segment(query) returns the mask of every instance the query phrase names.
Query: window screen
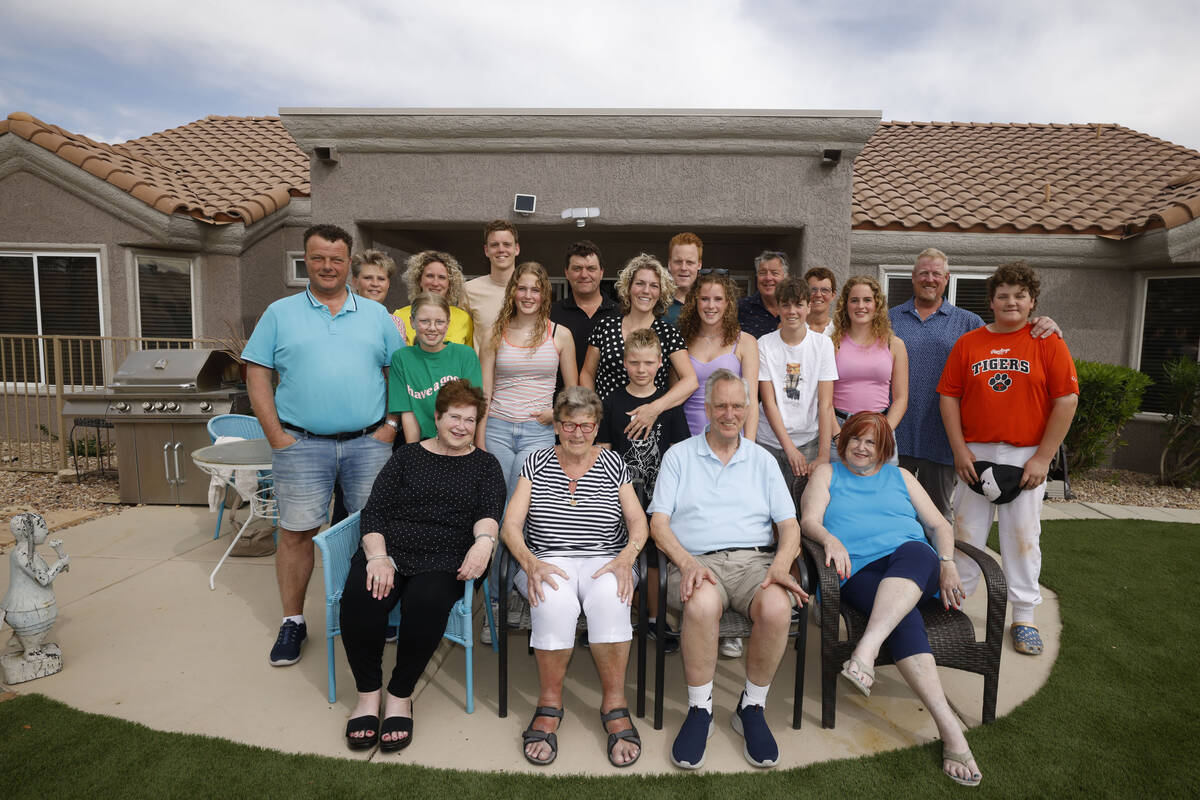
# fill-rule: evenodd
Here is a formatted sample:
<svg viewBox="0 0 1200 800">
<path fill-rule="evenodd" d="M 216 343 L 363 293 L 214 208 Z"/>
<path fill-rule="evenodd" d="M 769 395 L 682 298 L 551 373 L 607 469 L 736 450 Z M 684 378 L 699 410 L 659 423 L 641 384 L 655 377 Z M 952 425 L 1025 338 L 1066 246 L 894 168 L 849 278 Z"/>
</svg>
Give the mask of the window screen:
<svg viewBox="0 0 1200 800">
<path fill-rule="evenodd" d="M 186 259 L 139 256 L 137 260 L 141 335 L 145 337 L 166 337 L 191 338 L 193 333 L 191 261 Z"/>
<path fill-rule="evenodd" d="M 1143 398 L 1142 411 L 1161 412 L 1165 410 L 1163 386 L 1165 379 L 1164 365 L 1183 356 L 1196 361 L 1200 350 L 1200 276 L 1173 278 L 1151 278 L 1147 280 L 1139 368 L 1156 382 L 1147 389 Z"/>
</svg>

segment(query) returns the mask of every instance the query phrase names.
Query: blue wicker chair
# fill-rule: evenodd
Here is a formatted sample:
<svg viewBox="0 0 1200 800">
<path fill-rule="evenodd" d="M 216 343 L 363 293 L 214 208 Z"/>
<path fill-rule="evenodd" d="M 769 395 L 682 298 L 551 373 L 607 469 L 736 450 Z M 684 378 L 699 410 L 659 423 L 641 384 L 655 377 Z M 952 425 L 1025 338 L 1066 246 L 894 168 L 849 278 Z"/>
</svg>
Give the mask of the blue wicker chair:
<svg viewBox="0 0 1200 800">
<path fill-rule="evenodd" d="M 356 512 L 314 537 L 314 542 L 321 552 L 326 602 L 326 627 L 329 703 L 336 703 L 335 638 L 340 635 L 340 601 L 353 555 L 358 551 L 361 537 L 359 524 L 361 512 Z M 473 649 L 474 635 L 472 620 L 472 604 L 474 592 L 474 581 L 465 581 L 463 598 L 452 607 L 444 637 L 464 647 L 466 652 L 466 712 L 474 713 Z M 496 628 L 489 603 L 485 602 L 486 615 L 493 642 L 497 640 Z M 398 603 L 389 617 L 389 626 L 398 626 L 402 607 Z M 487 584 L 485 579 L 483 596 L 487 597 Z"/>
<path fill-rule="evenodd" d="M 253 416 L 237 414 L 222 414 L 208 420 L 207 429 L 211 441 L 215 443 L 218 437 L 223 436 L 236 437 L 242 439 L 260 439 L 266 437 L 257 419 Z M 221 503 L 214 533 L 214 540 L 219 538 L 226 503 Z M 260 488 L 270 479 L 260 473 L 259 480 Z M 233 489 L 226 487 L 226 499 Z M 231 521 L 234 521 L 234 513 L 231 509 Z"/>
</svg>

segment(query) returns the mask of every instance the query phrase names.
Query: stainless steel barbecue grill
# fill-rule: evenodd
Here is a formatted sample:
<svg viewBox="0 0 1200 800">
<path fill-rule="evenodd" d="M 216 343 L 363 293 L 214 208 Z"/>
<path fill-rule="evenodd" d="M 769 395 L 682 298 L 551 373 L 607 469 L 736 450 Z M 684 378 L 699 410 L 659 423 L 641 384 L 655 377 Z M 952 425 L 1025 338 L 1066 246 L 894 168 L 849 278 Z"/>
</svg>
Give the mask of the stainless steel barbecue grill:
<svg viewBox="0 0 1200 800">
<path fill-rule="evenodd" d="M 209 477 L 193 464 L 189 453 L 211 443 L 206 428 L 208 419 L 223 413 L 250 413 L 247 394 L 240 384 L 237 361 L 226 352 L 210 349 L 157 349 L 134 351 L 122 363 L 104 392 L 91 391 L 66 394 L 63 417 L 101 417 L 115 425 L 121 503 L 167 504 L 206 504 Z"/>
</svg>

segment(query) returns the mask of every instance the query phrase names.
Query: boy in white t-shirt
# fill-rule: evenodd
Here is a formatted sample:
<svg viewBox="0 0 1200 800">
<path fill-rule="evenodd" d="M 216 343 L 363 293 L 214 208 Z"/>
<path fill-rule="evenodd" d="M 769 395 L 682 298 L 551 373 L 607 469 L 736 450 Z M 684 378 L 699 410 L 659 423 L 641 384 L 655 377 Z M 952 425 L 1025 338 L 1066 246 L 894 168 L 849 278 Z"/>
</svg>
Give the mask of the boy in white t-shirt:
<svg viewBox="0 0 1200 800">
<path fill-rule="evenodd" d="M 806 478 L 815 464 L 829 462 L 833 414 L 833 382 L 838 378 L 832 341 L 828 336 L 808 330 L 808 285 L 801 278 L 789 277 L 777 286 L 776 297 L 780 311 L 779 329 L 759 338 L 759 394 L 762 409 L 761 418 L 768 423 L 759 425 L 756 442 L 772 453 L 778 460 L 789 489 L 793 490 L 797 479 Z"/>
</svg>

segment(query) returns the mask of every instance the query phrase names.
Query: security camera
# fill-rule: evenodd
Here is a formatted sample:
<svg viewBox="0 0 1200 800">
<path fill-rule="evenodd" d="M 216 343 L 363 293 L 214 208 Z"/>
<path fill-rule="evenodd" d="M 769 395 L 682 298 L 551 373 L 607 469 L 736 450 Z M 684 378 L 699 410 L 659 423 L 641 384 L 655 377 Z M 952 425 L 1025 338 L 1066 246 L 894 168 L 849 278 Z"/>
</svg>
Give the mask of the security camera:
<svg viewBox="0 0 1200 800">
<path fill-rule="evenodd" d="M 597 218 L 600 214 L 599 208 L 593 207 L 583 207 L 581 208 L 572 208 L 564 209 L 561 213 L 561 219 L 574 219 L 577 227 L 585 227 L 587 219 Z"/>
</svg>

